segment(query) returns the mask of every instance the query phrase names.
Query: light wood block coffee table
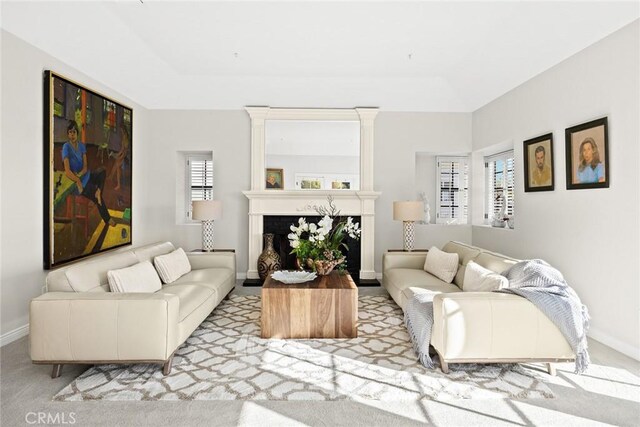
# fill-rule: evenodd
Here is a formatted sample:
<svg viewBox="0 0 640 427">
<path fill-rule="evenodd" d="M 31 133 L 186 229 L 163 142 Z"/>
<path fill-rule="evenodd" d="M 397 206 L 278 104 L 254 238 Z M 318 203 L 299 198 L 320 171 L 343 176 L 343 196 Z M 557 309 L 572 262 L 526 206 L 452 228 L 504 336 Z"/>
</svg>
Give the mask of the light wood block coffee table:
<svg viewBox="0 0 640 427">
<path fill-rule="evenodd" d="M 326 276 L 318 276 L 314 281 L 298 284 L 285 284 L 270 277 L 266 279 L 262 288 L 261 333 L 261 338 L 357 338 L 358 296 L 358 290 L 349 273 L 340 274 L 335 271 Z"/>
</svg>

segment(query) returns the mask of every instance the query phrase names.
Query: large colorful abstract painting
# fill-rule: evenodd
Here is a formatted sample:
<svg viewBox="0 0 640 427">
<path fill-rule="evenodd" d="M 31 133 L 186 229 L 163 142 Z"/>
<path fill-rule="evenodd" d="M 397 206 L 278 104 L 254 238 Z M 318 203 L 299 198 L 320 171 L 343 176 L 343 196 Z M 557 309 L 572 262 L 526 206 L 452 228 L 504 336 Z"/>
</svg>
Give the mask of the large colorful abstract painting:
<svg viewBox="0 0 640 427">
<path fill-rule="evenodd" d="M 132 109 L 95 92 L 50 71 L 45 71 L 44 82 L 44 192 L 44 268 L 49 269 L 95 254 L 125 245 L 131 244 L 132 190 Z"/>
</svg>

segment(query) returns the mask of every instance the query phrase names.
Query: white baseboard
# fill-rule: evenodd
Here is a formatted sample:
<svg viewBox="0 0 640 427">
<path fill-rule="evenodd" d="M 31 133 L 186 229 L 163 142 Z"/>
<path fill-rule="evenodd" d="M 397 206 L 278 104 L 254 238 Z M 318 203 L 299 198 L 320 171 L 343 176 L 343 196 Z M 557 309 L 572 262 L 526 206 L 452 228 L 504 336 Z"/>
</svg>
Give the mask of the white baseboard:
<svg viewBox="0 0 640 427">
<path fill-rule="evenodd" d="M 247 274 L 245 273 L 237 273 L 236 278 L 238 280 L 246 280 L 247 278 Z"/>
<path fill-rule="evenodd" d="M 382 282 L 382 273 L 376 273 L 376 279 L 381 282 Z"/>
<path fill-rule="evenodd" d="M 635 347 L 610 336 L 600 330 L 591 327 L 587 335 L 591 338 L 619 352 L 636 360 L 640 361 L 640 348 Z"/>
<path fill-rule="evenodd" d="M 28 335 L 29 331 L 29 324 L 27 324 L 14 330 L 6 333 L 0 336 L 0 347 L 4 346 L 23 337 Z"/>
</svg>

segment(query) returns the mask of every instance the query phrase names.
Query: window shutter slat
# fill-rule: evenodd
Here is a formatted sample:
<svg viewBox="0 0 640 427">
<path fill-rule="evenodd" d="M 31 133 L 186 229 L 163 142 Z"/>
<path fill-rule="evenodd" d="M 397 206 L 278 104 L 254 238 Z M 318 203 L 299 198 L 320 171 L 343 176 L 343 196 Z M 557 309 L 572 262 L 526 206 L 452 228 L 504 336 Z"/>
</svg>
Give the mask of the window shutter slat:
<svg viewBox="0 0 640 427">
<path fill-rule="evenodd" d="M 194 156 L 188 158 L 187 162 L 188 174 L 188 187 L 189 199 L 187 216 L 191 219 L 192 205 L 191 201 L 204 200 L 209 200 L 213 199 L 213 163 L 211 157 L 207 158 L 203 156 Z"/>
<path fill-rule="evenodd" d="M 438 182 L 437 187 L 439 194 L 437 201 L 438 205 L 436 210 L 437 214 L 437 222 L 446 223 L 466 223 L 467 219 L 468 177 L 468 159 L 465 157 L 437 157 L 437 176 Z"/>
<path fill-rule="evenodd" d="M 485 158 L 485 168 L 487 188 L 487 209 L 484 217 L 490 220 L 498 213 L 506 202 L 505 214 L 509 216 L 513 215 L 514 209 L 515 163 L 514 154 L 513 150 L 490 156 Z M 501 194 L 503 199 L 497 200 L 500 196 Z"/>
</svg>

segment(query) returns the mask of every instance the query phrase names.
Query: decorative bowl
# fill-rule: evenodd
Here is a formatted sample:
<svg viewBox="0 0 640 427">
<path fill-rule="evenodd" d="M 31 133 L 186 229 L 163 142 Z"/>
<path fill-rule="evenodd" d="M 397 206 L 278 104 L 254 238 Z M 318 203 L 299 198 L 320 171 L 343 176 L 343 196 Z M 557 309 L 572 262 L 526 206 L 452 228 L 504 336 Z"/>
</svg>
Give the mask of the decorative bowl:
<svg viewBox="0 0 640 427">
<path fill-rule="evenodd" d="M 317 276 L 315 272 L 299 271 L 294 271 L 280 270 L 272 273 L 271 276 L 274 279 L 286 284 L 291 284 L 302 283 L 314 280 Z"/>
</svg>

